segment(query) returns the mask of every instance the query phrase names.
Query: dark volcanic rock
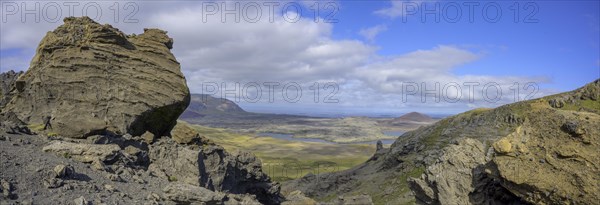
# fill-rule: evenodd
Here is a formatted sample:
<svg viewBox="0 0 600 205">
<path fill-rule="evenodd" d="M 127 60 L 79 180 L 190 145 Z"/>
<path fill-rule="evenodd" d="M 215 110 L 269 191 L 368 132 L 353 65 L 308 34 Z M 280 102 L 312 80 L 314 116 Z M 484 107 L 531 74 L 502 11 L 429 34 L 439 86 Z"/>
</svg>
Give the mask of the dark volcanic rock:
<svg viewBox="0 0 600 205">
<path fill-rule="evenodd" d="M 250 194 L 255 195 L 260 202 L 267 204 L 275 204 L 281 202 L 281 197 L 279 193 L 279 185 L 271 182 L 270 178 L 262 171 L 261 162 L 252 154 L 245 152 L 231 154 L 226 151 L 220 146 L 212 144 L 202 144 L 201 146 L 187 145 L 181 145 L 169 138 L 162 138 L 150 146 L 150 159 L 152 163 L 149 168 L 157 175 L 188 184 L 203 187 L 213 191 L 223 192 L 235 194 Z"/>
<path fill-rule="evenodd" d="M 28 70 L 17 81 L 17 89 L 12 89 L 12 98 L 3 111 L 13 111 L 20 119 L 29 124 L 44 124 L 43 119 L 51 115 L 52 131 L 67 137 L 80 138 L 96 134 L 123 134 L 128 133 L 137 137 L 147 131 L 159 136 L 167 136 L 175 124 L 176 120 L 189 104 L 190 96 L 185 79 L 180 70 L 180 65 L 170 51 L 173 42 L 164 31 L 156 29 L 145 29 L 144 33 L 134 36 L 127 36 L 112 26 L 99 24 L 86 17 L 77 18 L 69 17 L 64 20 L 65 23 L 46 35 L 40 44 Z"/>
</svg>

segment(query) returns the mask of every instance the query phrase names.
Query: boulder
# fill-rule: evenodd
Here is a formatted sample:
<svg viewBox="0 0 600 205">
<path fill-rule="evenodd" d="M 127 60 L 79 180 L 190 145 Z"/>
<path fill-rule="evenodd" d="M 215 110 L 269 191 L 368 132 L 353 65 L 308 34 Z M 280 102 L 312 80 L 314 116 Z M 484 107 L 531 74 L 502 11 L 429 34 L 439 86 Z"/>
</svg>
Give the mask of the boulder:
<svg viewBox="0 0 600 205">
<path fill-rule="evenodd" d="M 24 134 L 31 135 L 35 134 L 30 130 L 24 122 L 20 120 L 14 112 L 6 111 L 8 112 L 0 113 L 0 130 L 3 130 L 8 133 L 13 134 Z"/>
<path fill-rule="evenodd" d="M 74 204 L 77 205 L 86 205 L 91 204 L 82 196 L 78 198 L 73 200 Z"/>
<path fill-rule="evenodd" d="M 171 135 L 172 139 L 178 143 L 183 144 L 188 144 L 202 140 L 199 133 L 195 130 L 188 124 L 187 123 L 182 121 L 178 121 L 176 125 L 171 132 Z"/>
<path fill-rule="evenodd" d="M 177 203 L 186 204 L 221 204 L 225 199 L 225 194 L 212 191 L 208 189 L 201 187 L 188 184 L 180 183 L 169 183 L 163 190 L 167 199 L 173 201 Z"/>
<path fill-rule="evenodd" d="M 3 197 L 3 198 L 8 199 L 12 198 L 12 195 L 14 194 L 11 193 L 13 188 L 12 187 L 11 183 L 3 179 L 1 179 L 0 182 L 0 192 L 2 193 Z"/>
<path fill-rule="evenodd" d="M 86 163 L 90 163 L 96 160 L 105 162 L 114 160 L 119 154 L 120 148 L 118 145 L 114 144 L 101 145 L 97 144 L 85 144 L 66 142 L 56 141 L 46 146 L 41 149 L 46 152 L 52 152 L 56 154 L 82 162 Z"/>
<path fill-rule="evenodd" d="M 154 29 L 145 29 L 143 34 L 129 36 L 107 24 L 101 25 L 86 17 L 67 17 L 61 26 L 50 32 L 42 39 L 27 72 L 19 77 L 15 84 L 18 89 L 11 89 L 11 98 L 2 111 L 11 111 L 17 114 L 19 118 L 28 124 L 43 124 L 46 117 L 51 116 L 52 131 L 66 137 L 81 138 L 96 134 L 130 134 L 138 137 L 148 131 L 157 136 L 167 136 L 176 124 L 176 120 L 189 104 L 190 95 L 185 78 L 180 69 L 180 65 L 170 51 L 174 41 L 167 36 L 165 31 Z"/>
<path fill-rule="evenodd" d="M 145 142 L 148 144 L 149 144 L 153 143 L 155 139 L 155 135 L 147 131 L 145 133 L 140 136 L 144 141 Z"/>
<path fill-rule="evenodd" d="M 279 185 L 271 183 L 270 179 L 262 170 L 261 163 L 255 156 L 245 152 L 235 154 L 231 154 L 225 151 L 225 149 L 217 145 L 209 144 L 203 144 L 194 146 L 177 144 L 174 140 L 168 138 L 161 138 L 149 147 L 149 154 L 151 163 L 148 169 L 152 171 L 157 176 L 168 177 L 168 179 L 174 179 L 178 182 L 206 188 L 212 191 L 225 192 L 233 194 L 248 194 L 255 195 L 258 201 L 267 204 L 275 204 L 280 203 L 281 197 L 279 193 Z"/>
<path fill-rule="evenodd" d="M 178 204 L 213 204 L 236 205 L 240 204 L 249 205 L 261 205 L 256 199 L 251 196 L 246 195 L 230 194 L 219 192 L 212 191 L 205 188 L 181 183 L 171 183 L 163 189 L 166 199 L 177 203 Z"/>
<path fill-rule="evenodd" d="M 71 177 L 73 176 L 75 172 L 73 167 L 71 165 L 67 165 L 59 164 L 61 165 L 57 165 L 53 170 L 56 178 L 66 178 Z"/>
<path fill-rule="evenodd" d="M 281 204 L 284 205 L 316 205 L 317 203 L 316 201 L 310 198 L 305 196 L 301 191 L 298 190 L 290 192 L 287 196 L 286 194 L 286 201 Z"/>
<path fill-rule="evenodd" d="M 512 149 L 512 145 L 509 139 L 505 138 L 502 139 L 494 143 L 493 146 L 495 151 L 501 154 L 506 154 L 510 153 Z"/>
<path fill-rule="evenodd" d="M 476 140 L 468 138 L 459 141 L 458 145 L 451 144 L 443 150 L 443 154 L 436 163 L 428 167 L 423 175 L 419 178 L 409 178 L 409 186 L 415 195 L 418 202 L 422 204 L 440 204 L 441 201 L 444 204 L 471 204 L 470 198 L 469 194 L 475 190 L 473 183 L 473 175 L 472 170 L 485 163 L 485 153 L 483 144 Z"/>
<path fill-rule="evenodd" d="M 338 205 L 373 205 L 373 203 L 371 197 L 368 195 L 358 195 L 356 196 L 341 196 L 334 200 L 333 204 Z"/>
</svg>

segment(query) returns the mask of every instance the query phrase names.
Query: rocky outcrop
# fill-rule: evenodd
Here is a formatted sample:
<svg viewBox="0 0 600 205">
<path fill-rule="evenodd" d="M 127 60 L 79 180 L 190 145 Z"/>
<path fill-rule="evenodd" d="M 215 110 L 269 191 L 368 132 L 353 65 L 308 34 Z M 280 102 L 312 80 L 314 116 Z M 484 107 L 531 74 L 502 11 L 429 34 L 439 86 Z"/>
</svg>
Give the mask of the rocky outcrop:
<svg viewBox="0 0 600 205">
<path fill-rule="evenodd" d="M 450 145 L 442 150 L 442 154 L 434 164 L 430 165 L 422 175 L 418 178 L 408 178 L 409 186 L 415 195 L 417 204 L 433 204 L 437 205 L 442 204 L 526 204 L 500 185 L 498 178 L 494 178 L 490 176 L 492 167 L 489 162 L 492 149 L 486 151 L 485 146 L 480 141 L 469 138 L 457 140 L 457 144 Z"/>
<path fill-rule="evenodd" d="M 171 132 L 171 138 L 175 141 L 180 144 L 194 144 L 198 143 L 202 144 L 207 143 L 207 141 L 203 142 L 201 141 L 206 139 L 199 136 L 201 135 L 195 130 L 187 123 L 182 121 L 178 121 L 176 125 Z"/>
<path fill-rule="evenodd" d="M 227 152 L 220 146 L 212 144 L 186 145 L 181 145 L 169 138 L 163 138 L 150 146 L 149 151 L 150 159 L 152 163 L 149 168 L 157 175 L 188 184 L 203 187 L 212 191 L 225 192 L 235 194 L 250 194 L 255 195 L 260 202 L 268 204 L 278 203 L 282 200 L 279 194 L 279 185 L 271 182 L 269 177 L 262 171 L 260 161 L 254 156 L 246 152 L 231 154 Z"/>
<path fill-rule="evenodd" d="M 312 199 L 307 197 L 300 191 L 296 190 L 291 192 L 285 196 L 286 200 L 286 201 L 281 204 L 283 205 L 316 205 L 317 203 L 316 201 Z"/>
<path fill-rule="evenodd" d="M 371 197 L 368 195 L 358 195 L 356 196 L 343 196 L 339 197 L 335 200 L 334 200 L 333 204 L 338 205 L 373 205 L 373 203 Z"/>
<path fill-rule="evenodd" d="M 76 160 L 81 162 L 90 163 L 96 161 L 100 161 L 102 162 L 115 160 L 118 156 L 121 149 L 118 145 L 114 144 L 102 145 L 94 144 L 73 143 L 69 142 L 56 141 L 44 147 L 43 147 L 42 151 L 55 153 L 55 154 Z"/>
<path fill-rule="evenodd" d="M 0 129 L 2 130 L 6 130 L 8 134 L 9 133 L 14 134 L 26 134 L 30 135 L 34 134 L 27 126 L 24 122 L 20 120 L 14 112 L 8 112 L 0 113 Z"/>
<path fill-rule="evenodd" d="M 176 120 L 189 104 L 190 96 L 185 79 L 180 70 L 180 65 L 170 51 L 174 41 L 167 36 L 165 31 L 154 29 L 145 29 L 141 35 L 126 35 L 109 25 L 101 25 L 86 17 L 69 17 L 64 20 L 64 24 L 46 35 L 40 43 L 27 72 L 19 77 L 16 83 L 16 89 L 11 89 L 11 98 L 2 111 L 11 111 L 18 115 L 20 119 L 29 124 L 43 124 L 46 117 L 51 115 L 52 131 L 66 137 L 81 138 L 96 134 L 130 134 L 137 137 L 147 131 L 157 136 L 167 136 L 175 125 Z"/>
<path fill-rule="evenodd" d="M 163 191 L 164 191 L 166 198 L 172 201 L 180 203 L 190 203 L 201 204 L 199 203 L 213 204 L 222 203 L 225 198 L 225 194 L 221 193 L 217 193 L 202 187 L 195 186 L 187 184 L 179 183 L 171 183 L 165 187 Z"/>
<path fill-rule="evenodd" d="M 470 139 L 464 139 L 457 145 L 450 145 L 443 150 L 443 155 L 438 159 L 436 163 L 428 167 L 421 177 L 417 179 L 412 178 L 409 182 L 411 189 L 415 192 L 415 196 L 418 202 L 425 204 L 441 204 L 440 201 L 444 201 L 444 204 L 470 204 L 469 194 L 474 192 L 475 188 L 472 182 L 473 176 L 472 170 L 480 165 L 485 163 L 485 156 L 484 147 L 482 143 L 476 140 Z"/>
<path fill-rule="evenodd" d="M 227 194 L 219 192 L 215 192 L 202 187 L 195 186 L 187 184 L 177 183 L 171 183 L 164 188 L 165 197 L 170 200 L 179 204 L 218 204 L 233 205 L 240 204 L 255 205 L 259 205 L 260 203 L 250 196 L 246 195 L 239 195 Z"/>
<path fill-rule="evenodd" d="M 22 71 L 18 72 L 12 71 L 13 70 L 4 73 L 0 73 L 0 112 L 4 106 L 9 102 L 12 97 L 11 91 L 15 89 L 17 85 L 15 85 L 17 80 L 23 73 Z"/>
</svg>

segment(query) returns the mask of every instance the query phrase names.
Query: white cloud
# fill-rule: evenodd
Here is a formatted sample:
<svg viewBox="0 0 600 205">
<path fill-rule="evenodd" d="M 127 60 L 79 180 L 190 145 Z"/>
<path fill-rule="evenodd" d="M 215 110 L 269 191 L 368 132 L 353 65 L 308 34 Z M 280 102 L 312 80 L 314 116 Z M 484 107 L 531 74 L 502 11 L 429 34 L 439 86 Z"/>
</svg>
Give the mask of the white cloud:
<svg viewBox="0 0 600 205">
<path fill-rule="evenodd" d="M 373 42 L 375 38 L 378 34 L 387 30 L 388 29 L 386 25 L 378 25 L 376 26 L 360 30 L 359 33 L 362 36 L 367 40 L 370 42 Z"/>
<path fill-rule="evenodd" d="M 395 18 L 407 15 L 407 11 L 411 10 L 415 8 L 418 9 L 418 8 L 424 0 L 392 0 L 391 3 L 391 7 L 378 10 L 374 12 L 375 14 L 386 17 L 391 18 Z"/>
<path fill-rule="evenodd" d="M 430 50 L 419 50 L 390 59 L 380 60 L 379 62 L 373 63 L 357 69 L 355 73 L 356 77 L 363 80 L 371 86 L 385 92 L 394 92 L 399 91 L 401 82 L 422 82 L 426 79 L 430 81 L 440 80 L 451 74 L 451 69 L 463 64 L 471 62 L 479 58 L 477 54 L 451 46 L 439 46 Z"/>
<path fill-rule="evenodd" d="M 317 81 L 325 79 L 334 79 L 342 77 L 344 73 L 351 73 L 353 68 L 361 66 L 374 52 L 374 48 L 356 40 L 335 40 L 331 38 L 332 24 L 316 23 L 310 19 L 302 19 L 294 24 L 277 17 L 273 23 L 269 22 L 267 17 L 256 23 L 240 22 L 241 23 L 230 22 L 222 23 L 219 17 L 207 19 L 206 23 L 202 23 L 202 16 L 198 9 L 193 7 L 184 9 L 178 12 L 160 13 L 150 18 L 151 24 L 169 31 L 169 35 L 175 39 L 174 51 L 186 72 L 201 73 L 204 80 L 229 81 Z"/>
<path fill-rule="evenodd" d="M 220 15 L 211 16 L 204 24 L 201 9 L 198 3 L 188 2 L 184 5 L 159 2 L 140 2 L 139 24 L 112 23 L 112 16 L 103 16 L 100 22 L 109 23 L 127 33 L 140 33 L 144 27 L 154 27 L 166 30 L 174 40 L 174 54 L 181 63 L 182 68 L 192 92 L 201 92 L 201 83 L 206 82 L 282 82 L 297 82 L 304 86 L 309 86 L 315 82 L 337 82 L 340 86 L 338 104 L 318 104 L 318 106 L 337 108 L 342 107 L 372 109 L 414 109 L 418 107 L 464 109 L 469 109 L 466 104 L 422 103 L 418 95 L 407 102 L 402 101 L 402 85 L 407 82 L 428 83 L 440 82 L 442 86 L 448 83 L 480 82 L 482 87 L 487 82 L 496 82 L 502 85 L 502 89 L 508 91 L 513 82 L 541 81 L 545 79 L 506 76 L 458 75 L 453 73 L 454 69 L 484 57 L 482 53 L 473 48 L 445 45 L 419 50 L 396 56 L 381 56 L 376 54 L 376 48 L 356 39 L 337 40 L 331 37 L 335 24 L 316 23 L 311 19 L 300 19 L 297 23 L 286 22 L 278 11 L 274 23 L 264 13 L 260 21 L 252 23 L 243 20 L 238 23 L 230 21 L 223 23 Z M 15 21 L 2 24 L 2 31 L 0 39 L 3 51 L 14 49 L 34 50 L 43 35 L 61 23 L 23 24 Z M 3 56 L 1 68 L 26 65 L 29 60 L 12 56 Z M 383 24 L 358 32 L 370 41 L 387 28 Z M 396 1 L 392 1 L 393 7 L 378 11 L 382 15 L 396 18 L 399 14 Z M 477 95 L 476 101 L 468 106 L 496 106 L 482 100 L 482 95 Z M 300 103 L 311 103 L 313 99 L 309 90 L 305 90 L 306 94 Z M 449 94 L 458 94 L 451 90 Z M 468 91 L 462 90 L 463 95 Z"/>
</svg>

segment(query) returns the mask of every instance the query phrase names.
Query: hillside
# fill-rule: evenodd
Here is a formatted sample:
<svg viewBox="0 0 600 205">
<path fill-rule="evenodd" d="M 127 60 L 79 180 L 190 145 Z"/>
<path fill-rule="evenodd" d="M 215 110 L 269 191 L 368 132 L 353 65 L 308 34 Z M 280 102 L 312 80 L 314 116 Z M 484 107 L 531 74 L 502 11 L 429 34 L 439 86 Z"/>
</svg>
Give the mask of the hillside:
<svg viewBox="0 0 600 205">
<path fill-rule="evenodd" d="M 419 122 L 429 122 L 434 121 L 434 119 L 424 114 L 416 112 L 411 112 L 394 119 L 393 121 L 400 122 L 406 121 Z"/>
<path fill-rule="evenodd" d="M 494 109 L 477 109 L 444 119 L 432 125 L 408 132 L 398 138 L 391 148 L 377 153 L 367 162 L 349 170 L 330 174 L 312 175 L 284 184 L 283 193 L 299 190 L 322 201 L 329 201 L 339 196 L 363 193 L 370 194 L 376 204 L 409 204 L 417 202 L 421 204 L 528 204 L 556 204 L 564 202 L 574 204 L 594 204 L 599 201 L 600 185 L 596 182 L 600 181 L 600 160 L 598 152 L 600 148 L 600 100 L 600 79 L 577 90 L 547 97 L 505 105 Z"/>
</svg>

